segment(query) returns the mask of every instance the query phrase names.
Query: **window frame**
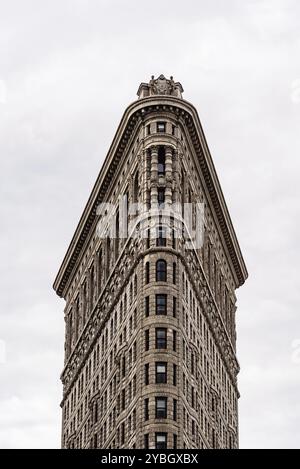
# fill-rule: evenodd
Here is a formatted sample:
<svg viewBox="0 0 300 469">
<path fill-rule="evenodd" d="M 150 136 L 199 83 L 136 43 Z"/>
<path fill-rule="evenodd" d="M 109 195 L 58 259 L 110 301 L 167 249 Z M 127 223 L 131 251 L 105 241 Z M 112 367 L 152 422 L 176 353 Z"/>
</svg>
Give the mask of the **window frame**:
<svg viewBox="0 0 300 469">
<path fill-rule="evenodd" d="M 158 259 L 156 263 L 156 282 L 167 282 L 167 263 L 165 259 Z M 164 266 L 164 268 L 161 267 Z"/>
<path fill-rule="evenodd" d="M 159 328 L 155 328 L 155 348 L 159 350 L 166 350 L 167 348 L 167 328 L 157 327 Z M 162 332 L 164 333 L 164 337 L 158 337 L 158 333 L 160 332 Z"/>
<path fill-rule="evenodd" d="M 155 449 L 167 449 L 167 438 L 168 434 L 165 432 L 156 432 L 155 435 Z M 163 437 L 164 438 L 164 442 L 160 442 L 159 444 L 158 439 L 159 437 Z"/>
<path fill-rule="evenodd" d="M 155 397 L 155 418 L 158 419 L 167 419 L 167 410 L 168 398 L 164 396 L 159 396 Z M 160 406 L 158 404 L 159 402 L 163 402 L 164 403 L 163 406 L 158 407 Z"/>
<path fill-rule="evenodd" d="M 155 383 L 158 384 L 167 384 L 167 362 L 156 362 L 155 365 Z M 164 372 L 160 371 L 159 373 L 158 369 L 160 367 L 164 367 L 165 371 Z"/>
<path fill-rule="evenodd" d="M 158 316 L 166 316 L 167 314 L 167 298 L 168 300 L 167 294 L 161 293 L 155 295 L 155 314 Z M 164 300 L 160 305 L 159 301 Z"/>
<path fill-rule="evenodd" d="M 166 122 L 164 121 L 157 121 L 156 125 L 156 129 L 157 133 L 166 133 Z"/>
</svg>

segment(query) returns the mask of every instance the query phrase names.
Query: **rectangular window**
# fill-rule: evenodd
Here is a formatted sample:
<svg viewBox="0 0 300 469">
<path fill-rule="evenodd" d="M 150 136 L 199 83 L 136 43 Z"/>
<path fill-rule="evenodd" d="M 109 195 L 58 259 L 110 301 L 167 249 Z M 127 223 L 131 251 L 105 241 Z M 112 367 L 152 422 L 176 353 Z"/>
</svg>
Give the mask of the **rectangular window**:
<svg viewBox="0 0 300 469">
<path fill-rule="evenodd" d="M 175 231 L 176 230 L 172 229 L 172 248 L 175 249 L 176 249 L 176 244 Z"/>
<path fill-rule="evenodd" d="M 148 351 L 149 349 L 149 329 L 145 330 L 145 351 Z"/>
<path fill-rule="evenodd" d="M 176 386 L 177 384 L 177 365 L 173 364 L 173 385 Z"/>
<path fill-rule="evenodd" d="M 156 382 L 157 384 L 162 383 L 167 383 L 167 363 L 165 362 L 157 362 L 156 365 Z"/>
<path fill-rule="evenodd" d="M 167 295 L 165 294 L 157 294 L 156 297 L 156 315 L 167 315 Z"/>
<path fill-rule="evenodd" d="M 155 415 L 157 419 L 162 418 L 167 418 L 167 398 L 165 397 L 156 397 L 155 401 L 156 405 L 155 410 Z"/>
<path fill-rule="evenodd" d="M 176 298 L 177 297 L 173 297 L 173 317 L 176 318 L 177 303 Z"/>
<path fill-rule="evenodd" d="M 149 420 L 149 400 L 148 398 L 144 400 L 144 419 L 145 421 Z"/>
<path fill-rule="evenodd" d="M 175 434 L 173 434 L 173 449 L 177 449 L 177 435 Z"/>
<path fill-rule="evenodd" d="M 167 449 L 167 433 L 155 433 L 155 448 L 158 449 Z"/>
<path fill-rule="evenodd" d="M 149 449 L 149 434 L 144 434 L 144 447 L 145 449 Z"/>
<path fill-rule="evenodd" d="M 166 129 L 166 125 L 165 122 L 157 122 L 157 132 L 160 133 L 165 133 Z"/>
<path fill-rule="evenodd" d="M 149 296 L 145 297 L 145 317 L 148 317 L 149 315 Z"/>
<path fill-rule="evenodd" d="M 144 371 L 144 375 L 145 385 L 148 385 L 149 383 L 149 364 L 145 364 Z"/>
<path fill-rule="evenodd" d="M 177 421 L 177 400 L 175 399 L 173 399 L 173 420 L 176 421 Z"/>
<path fill-rule="evenodd" d="M 175 136 L 175 129 L 176 129 L 175 125 L 172 125 L 172 135 Z"/>
<path fill-rule="evenodd" d="M 147 249 L 151 249 L 150 248 L 151 243 L 150 245 L 151 238 L 151 230 L 149 229 L 147 229 Z"/>
<path fill-rule="evenodd" d="M 176 284 L 176 263 L 173 263 L 173 284 Z"/>
<path fill-rule="evenodd" d="M 177 334 L 175 330 L 173 330 L 173 351 L 176 351 L 177 345 Z"/>
<path fill-rule="evenodd" d="M 165 328 L 156 328 L 156 349 L 166 349 L 167 347 L 167 329 Z"/>
<path fill-rule="evenodd" d="M 148 261 L 145 266 L 145 283 L 148 284 L 150 280 L 150 265 Z"/>
<path fill-rule="evenodd" d="M 159 147 L 158 154 L 158 176 L 165 176 L 165 164 L 166 160 L 165 155 L 165 151 L 164 147 Z"/>
</svg>

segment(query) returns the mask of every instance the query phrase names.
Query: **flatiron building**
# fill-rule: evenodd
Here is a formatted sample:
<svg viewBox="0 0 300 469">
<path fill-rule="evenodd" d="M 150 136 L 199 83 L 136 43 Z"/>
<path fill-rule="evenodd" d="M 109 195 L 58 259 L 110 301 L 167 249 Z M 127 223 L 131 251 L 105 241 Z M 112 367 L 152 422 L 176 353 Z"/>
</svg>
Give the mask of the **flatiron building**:
<svg viewBox="0 0 300 469">
<path fill-rule="evenodd" d="M 140 85 L 137 98 L 125 111 L 54 283 L 55 292 L 65 300 L 65 359 L 61 377 L 63 385 L 62 414 L 62 448 L 238 448 L 238 397 L 237 378 L 239 367 L 236 355 L 236 291 L 247 279 L 246 268 L 196 109 L 182 97 L 183 89 L 179 83 L 162 75 Z"/>
</svg>

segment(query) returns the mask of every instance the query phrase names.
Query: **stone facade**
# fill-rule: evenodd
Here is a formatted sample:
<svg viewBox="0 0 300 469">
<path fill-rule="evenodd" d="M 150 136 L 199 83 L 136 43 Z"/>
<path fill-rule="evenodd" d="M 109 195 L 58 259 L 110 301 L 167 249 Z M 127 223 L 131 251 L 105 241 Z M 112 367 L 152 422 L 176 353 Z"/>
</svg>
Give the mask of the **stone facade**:
<svg viewBox="0 0 300 469">
<path fill-rule="evenodd" d="M 238 448 L 238 401 L 235 315 L 236 311 L 235 289 L 242 285 L 247 277 L 247 272 L 222 193 L 197 113 L 193 106 L 182 98 L 183 89 L 181 85 L 162 76 L 141 84 L 138 91 L 139 99 L 129 106 L 125 112 L 54 284 L 57 294 L 65 299 L 65 363 L 61 378 L 63 383 L 62 418 L 62 448 Z M 203 244 L 192 249 L 187 247 L 189 236 L 174 206 L 184 203 L 202 202 L 204 209 Z M 123 200 L 130 208 L 134 202 L 141 204 L 136 210 L 130 209 L 125 219 L 129 236 L 120 238 L 120 228 Z M 161 214 L 161 208 L 170 208 L 171 217 L 164 219 Z"/>
</svg>

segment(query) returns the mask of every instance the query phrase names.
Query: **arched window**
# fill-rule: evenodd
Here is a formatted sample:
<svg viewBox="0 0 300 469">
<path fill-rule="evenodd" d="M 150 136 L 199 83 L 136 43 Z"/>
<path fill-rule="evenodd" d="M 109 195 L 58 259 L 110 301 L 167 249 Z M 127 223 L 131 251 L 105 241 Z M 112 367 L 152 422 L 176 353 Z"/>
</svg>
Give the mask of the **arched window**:
<svg viewBox="0 0 300 469">
<path fill-rule="evenodd" d="M 160 260 L 157 261 L 156 266 L 156 281 L 167 281 L 167 264 L 165 260 L 160 259 Z"/>
</svg>

